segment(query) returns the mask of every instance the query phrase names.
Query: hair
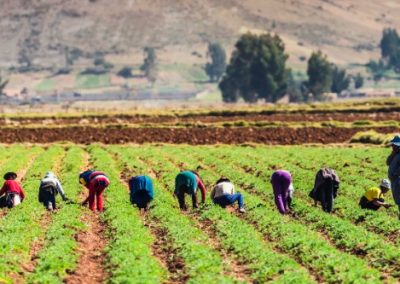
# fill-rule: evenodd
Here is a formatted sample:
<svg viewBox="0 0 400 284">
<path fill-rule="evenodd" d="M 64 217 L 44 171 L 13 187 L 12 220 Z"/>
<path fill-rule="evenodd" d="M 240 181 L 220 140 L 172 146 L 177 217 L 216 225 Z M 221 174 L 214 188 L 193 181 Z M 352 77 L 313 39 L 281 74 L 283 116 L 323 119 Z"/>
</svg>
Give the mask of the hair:
<svg viewBox="0 0 400 284">
<path fill-rule="evenodd" d="M 225 176 L 221 176 L 217 181 L 216 184 L 218 184 L 222 182 L 230 182 L 230 180 L 226 177 Z"/>
<path fill-rule="evenodd" d="M 4 177 L 4 180 L 15 180 L 17 178 L 17 174 L 13 172 L 8 172 L 4 175 L 3 179 Z"/>
</svg>

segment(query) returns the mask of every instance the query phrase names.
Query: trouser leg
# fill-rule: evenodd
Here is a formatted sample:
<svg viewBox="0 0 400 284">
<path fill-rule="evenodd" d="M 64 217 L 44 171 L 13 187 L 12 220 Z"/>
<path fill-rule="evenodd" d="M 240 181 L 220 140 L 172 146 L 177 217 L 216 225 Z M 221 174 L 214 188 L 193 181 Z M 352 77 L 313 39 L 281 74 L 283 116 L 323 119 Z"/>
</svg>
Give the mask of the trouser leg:
<svg viewBox="0 0 400 284">
<path fill-rule="evenodd" d="M 103 211 L 104 209 L 104 200 L 103 196 L 104 188 L 98 188 L 96 192 L 96 196 L 97 210 L 99 211 Z"/>
<path fill-rule="evenodd" d="M 231 195 L 230 194 L 231 204 L 232 204 L 236 202 L 238 202 L 238 206 L 239 208 L 243 208 L 244 205 L 243 198 L 242 194 L 238 193 L 235 194 Z"/>
<path fill-rule="evenodd" d="M 185 192 L 181 187 L 176 194 L 178 199 L 180 209 L 184 210 L 188 209 L 186 208 L 185 199 Z"/>
<path fill-rule="evenodd" d="M 89 206 L 90 210 L 95 211 L 96 209 L 95 203 L 96 191 L 95 189 L 89 189 L 89 197 L 88 202 L 89 200 Z"/>
<path fill-rule="evenodd" d="M 192 204 L 193 208 L 198 208 L 198 204 L 197 191 L 191 195 L 192 199 Z"/>
</svg>

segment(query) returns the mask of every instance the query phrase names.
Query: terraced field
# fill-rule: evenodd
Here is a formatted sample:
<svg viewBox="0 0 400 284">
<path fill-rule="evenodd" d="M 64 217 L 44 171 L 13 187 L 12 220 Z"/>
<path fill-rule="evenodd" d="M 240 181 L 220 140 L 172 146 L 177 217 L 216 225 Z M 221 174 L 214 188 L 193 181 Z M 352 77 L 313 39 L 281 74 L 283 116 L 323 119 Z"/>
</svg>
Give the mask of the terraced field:
<svg viewBox="0 0 400 284">
<path fill-rule="evenodd" d="M 18 171 L 28 198 L 21 205 L 11 210 L 2 209 L 0 223 L 0 278 L 6 283 L 181 283 L 393 283 L 400 282 L 399 266 L 400 262 L 400 225 L 394 208 L 384 211 L 372 212 L 359 209 L 357 203 L 364 190 L 378 183 L 386 174 L 385 159 L 389 150 L 381 147 L 289 146 L 258 146 L 116 145 L 93 144 L 84 147 L 73 144 L 56 144 L 48 146 L 12 145 L 0 147 L 0 173 L 10 170 Z M 172 195 L 175 175 L 182 169 L 197 169 L 205 182 L 208 192 L 221 174 L 230 177 L 240 192 L 244 195 L 247 213 L 240 215 L 234 211 L 213 206 L 208 195 L 206 205 L 196 210 L 180 212 L 177 202 Z M 334 213 L 330 215 L 313 206 L 308 196 L 316 172 L 322 165 L 336 168 L 342 181 Z M 87 192 L 78 184 L 77 173 L 90 166 L 106 171 L 112 183 L 106 191 L 106 212 L 95 215 L 79 205 Z M 293 214 L 282 217 L 274 206 L 269 177 L 276 168 L 285 168 L 292 172 L 296 189 Z M 59 176 L 72 203 L 68 204 L 61 202 L 57 213 L 49 214 L 37 201 L 39 178 L 50 168 Z M 127 181 L 129 177 L 138 174 L 149 174 L 155 182 L 156 198 L 149 213 L 142 215 L 129 204 Z"/>
</svg>

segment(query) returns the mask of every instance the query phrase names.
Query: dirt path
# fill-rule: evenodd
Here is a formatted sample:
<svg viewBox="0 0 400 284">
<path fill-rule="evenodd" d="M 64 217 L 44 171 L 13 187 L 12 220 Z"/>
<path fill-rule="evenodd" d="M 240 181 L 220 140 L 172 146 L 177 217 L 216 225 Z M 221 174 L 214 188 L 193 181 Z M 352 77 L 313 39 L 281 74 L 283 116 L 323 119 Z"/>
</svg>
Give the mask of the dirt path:
<svg viewBox="0 0 400 284">
<path fill-rule="evenodd" d="M 82 221 L 88 226 L 87 230 L 79 233 L 76 238 L 78 245 L 79 260 L 77 265 L 77 269 L 64 280 L 65 283 L 75 284 L 88 283 L 102 283 L 109 277 L 105 268 L 105 254 L 104 249 L 107 243 L 105 236 L 105 226 L 101 221 L 99 215 L 88 210 L 87 210 L 82 217 Z"/>
<path fill-rule="evenodd" d="M 106 238 L 106 226 L 102 221 L 98 213 L 95 213 L 85 208 L 81 219 L 83 223 L 87 225 L 87 230 L 81 231 L 75 236 L 78 246 L 77 251 L 79 255 L 79 259 L 75 271 L 74 271 L 64 279 L 64 283 L 72 284 L 91 283 L 103 283 L 109 276 L 105 266 L 106 254 L 104 251 L 108 241 Z M 91 167 L 89 154 L 85 152 L 85 167 L 83 168 Z M 84 188 L 80 195 L 80 200 L 84 200 L 86 198 L 87 192 Z"/>
</svg>

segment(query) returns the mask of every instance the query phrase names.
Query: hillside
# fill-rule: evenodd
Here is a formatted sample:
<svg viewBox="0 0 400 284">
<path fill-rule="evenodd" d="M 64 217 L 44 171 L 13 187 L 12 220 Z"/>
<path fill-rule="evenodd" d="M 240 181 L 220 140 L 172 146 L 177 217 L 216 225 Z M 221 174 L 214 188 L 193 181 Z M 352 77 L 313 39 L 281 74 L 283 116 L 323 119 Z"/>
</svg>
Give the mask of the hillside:
<svg viewBox="0 0 400 284">
<path fill-rule="evenodd" d="M 113 54 L 132 54 L 144 46 L 150 45 L 165 49 L 165 55 L 188 60 L 192 57 L 174 56 L 174 53 L 190 54 L 209 40 L 220 40 L 229 47 L 234 43 L 240 33 L 249 30 L 268 30 L 278 32 L 285 40 L 293 65 L 301 64 L 299 57 L 308 56 L 311 51 L 318 48 L 323 49 L 338 64 L 361 63 L 378 54 L 377 46 L 382 29 L 389 26 L 399 27 L 400 20 L 397 16 L 400 12 L 400 5 L 399 1 L 313 0 L 270 0 L 266 1 L 254 0 L 241 1 L 237 0 L 198 0 L 184 1 L 162 0 L 119 0 L 112 3 L 106 0 L 38 0 L 34 1 L 18 0 L 3 0 L 0 12 L 0 34 L 2 41 L 0 48 L 0 66 L 7 67 L 17 64 L 18 59 L 28 57 L 33 63 L 44 66 L 63 65 L 66 47 L 70 50 L 75 49 L 89 56 L 97 51 Z M 198 51 L 204 53 L 204 47 Z M 179 49 L 171 48 L 179 45 Z"/>
</svg>

